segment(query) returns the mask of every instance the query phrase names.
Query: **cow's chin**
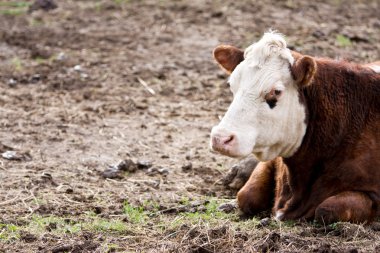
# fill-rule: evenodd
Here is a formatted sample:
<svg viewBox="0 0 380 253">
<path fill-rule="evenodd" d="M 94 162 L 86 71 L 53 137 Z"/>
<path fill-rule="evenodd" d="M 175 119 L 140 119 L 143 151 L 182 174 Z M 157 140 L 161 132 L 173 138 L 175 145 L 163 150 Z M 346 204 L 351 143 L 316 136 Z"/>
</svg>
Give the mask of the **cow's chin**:
<svg viewBox="0 0 380 253">
<path fill-rule="evenodd" d="M 256 160 L 262 161 L 262 162 L 271 160 L 279 156 L 277 151 L 272 149 L 269 147 L 267 148 L 253 149 L 253 150 L 252 154 L 258 159 Z"/>
</svg>

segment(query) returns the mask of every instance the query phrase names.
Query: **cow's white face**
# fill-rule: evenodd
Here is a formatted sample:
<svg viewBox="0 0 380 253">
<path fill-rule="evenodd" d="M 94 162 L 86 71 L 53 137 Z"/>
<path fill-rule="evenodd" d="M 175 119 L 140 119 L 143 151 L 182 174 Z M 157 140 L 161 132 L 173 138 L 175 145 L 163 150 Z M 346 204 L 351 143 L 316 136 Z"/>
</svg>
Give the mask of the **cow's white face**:
<svg viewBox="0 0 380 253">
<path fill-rule="evenodd" d="M 299 148 L 306 130 L 306 114 L 305 107 L 301 102 L 299 96 L 299 87 L 293 78 L 290 70 L 295 61 L 282 36 L 275 33 L 267 33 L 260 41 L 247 48 L 244 54 L 244 60 L 232 69 L 226 69 L 233 71 L 229 80 L 230 87 L 234 97 L 228 110 L 219 124 L 212 129 L 211 136 L 211 147 L 223 154 L 234 157 L 246 156 L 252 153 L 260 160 L 269 160 L 278 156 L 289 157 Z M 223 62 L 218 62 L 223 66 Z"/>
</svg>

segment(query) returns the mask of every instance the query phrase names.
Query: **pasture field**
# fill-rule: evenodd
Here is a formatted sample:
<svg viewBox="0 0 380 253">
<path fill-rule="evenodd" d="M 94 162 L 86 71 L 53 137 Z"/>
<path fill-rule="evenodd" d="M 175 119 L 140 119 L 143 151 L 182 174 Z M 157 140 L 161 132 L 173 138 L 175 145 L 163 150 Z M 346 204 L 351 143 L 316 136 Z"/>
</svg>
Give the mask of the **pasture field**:
<svg viewBox="0 0 380 253">
<path fill-rule="evenodd" d="M 369 252 L 380 252 L 380 225 L 337 223 L 328 226 L 303 222 L 275 222 L 268 213 L 249 219 L 242 219 L 235 208 L 226 213 L 218 208 L 235 200 L 236 191 L 223 186 L 223 179 L 236 160 L 209 152 L 209 132 L 226 110 L 232 98 L 226 82 L 227 77 L 212 59 L 212 49 L 219 44 L 228 43 L 244 48 L 260 38 L 271 27 L 287 35 L 289 47 L 306 54 L 367 62 L 380 60 L 380 1 L 329 0 L 324 1 L 276 0 L 253 1 L 211 0 L 176 1 L 160 0 L 58 0 L 56 10 L 27 12 L 33 1 L 0 1 L 0 153 L 4 154 L 0 159 L 0 252 Z M 139 165 L 135 167 L 118 164 L 129 159 Z M 125 170 L 116 171 L 117 164 Z"/>
</svg>

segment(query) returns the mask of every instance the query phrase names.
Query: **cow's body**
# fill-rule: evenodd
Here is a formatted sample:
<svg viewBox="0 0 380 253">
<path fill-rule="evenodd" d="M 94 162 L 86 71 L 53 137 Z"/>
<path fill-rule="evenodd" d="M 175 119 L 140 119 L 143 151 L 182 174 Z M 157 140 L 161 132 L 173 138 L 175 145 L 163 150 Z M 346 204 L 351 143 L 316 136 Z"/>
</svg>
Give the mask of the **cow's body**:
<svg viewBox="0 0 380 253">
<path fill-rule="evenodd" d="M 298 87 L 298 99 L 305 109 L 306 130 L 302 137 L 302 141 L 294 153 L 259 163 L 246 184 L 238 194 L 238 202 L 241 209 L 248 214 L 253 214 L 272 207 L 277 219 L 310 219 L 315 218 L 323 222 L 346 221 L 361 222 L 370 221 L 380 213 L 380 75 L 377 71 L 378 63 L 362 65 L 326 59 L 319 59 L 308 57 L 305 65 L 304 56 L 293 52 L 294 63 L 290 63 L 289 69 Z M 223 151 L 223 149 L 229 149 L 232 144 L 228 143 L 216 149 L 229 154 L 234 150 Z"/>
</svg>

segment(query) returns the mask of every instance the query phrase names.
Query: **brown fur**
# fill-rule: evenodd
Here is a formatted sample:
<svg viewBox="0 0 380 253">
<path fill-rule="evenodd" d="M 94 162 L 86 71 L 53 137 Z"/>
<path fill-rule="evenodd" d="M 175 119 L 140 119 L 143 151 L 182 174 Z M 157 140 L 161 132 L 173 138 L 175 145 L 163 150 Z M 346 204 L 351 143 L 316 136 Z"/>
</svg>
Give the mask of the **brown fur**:
<svg viewBox="0 0 380 253">
<path fill-rule="evenodd" d="M 322 222 L 329 223 L 337 221 L 366 222 L 371 221 L 380 212 L 380 75 L 371 70 L 368 66 L 326 59 L 319 59 L 300 55 L 296 53 L 296 62 L 291 71 L 300 88 L 300 95 L 304 100 L 308 114 L 308 127 L 300 148 L 291 158 L 277 158 L 272 161 L 259 164 L 246 184 L 238 194 L 238 202 L 243 211 L 251 214 L 261 211 L 258 207 L 263 207 L 273 202 L 267 200 L 268 192 L 263 192 L 271 185 L 273 180 L 267 176 L 273 174 L 275 178 L 275 192 L 273 212 L 280 211 L 284 213 L 283 219 L 316 219 Z M 265 201 L 259 205 L 255 201 Z"/>
</svg>

